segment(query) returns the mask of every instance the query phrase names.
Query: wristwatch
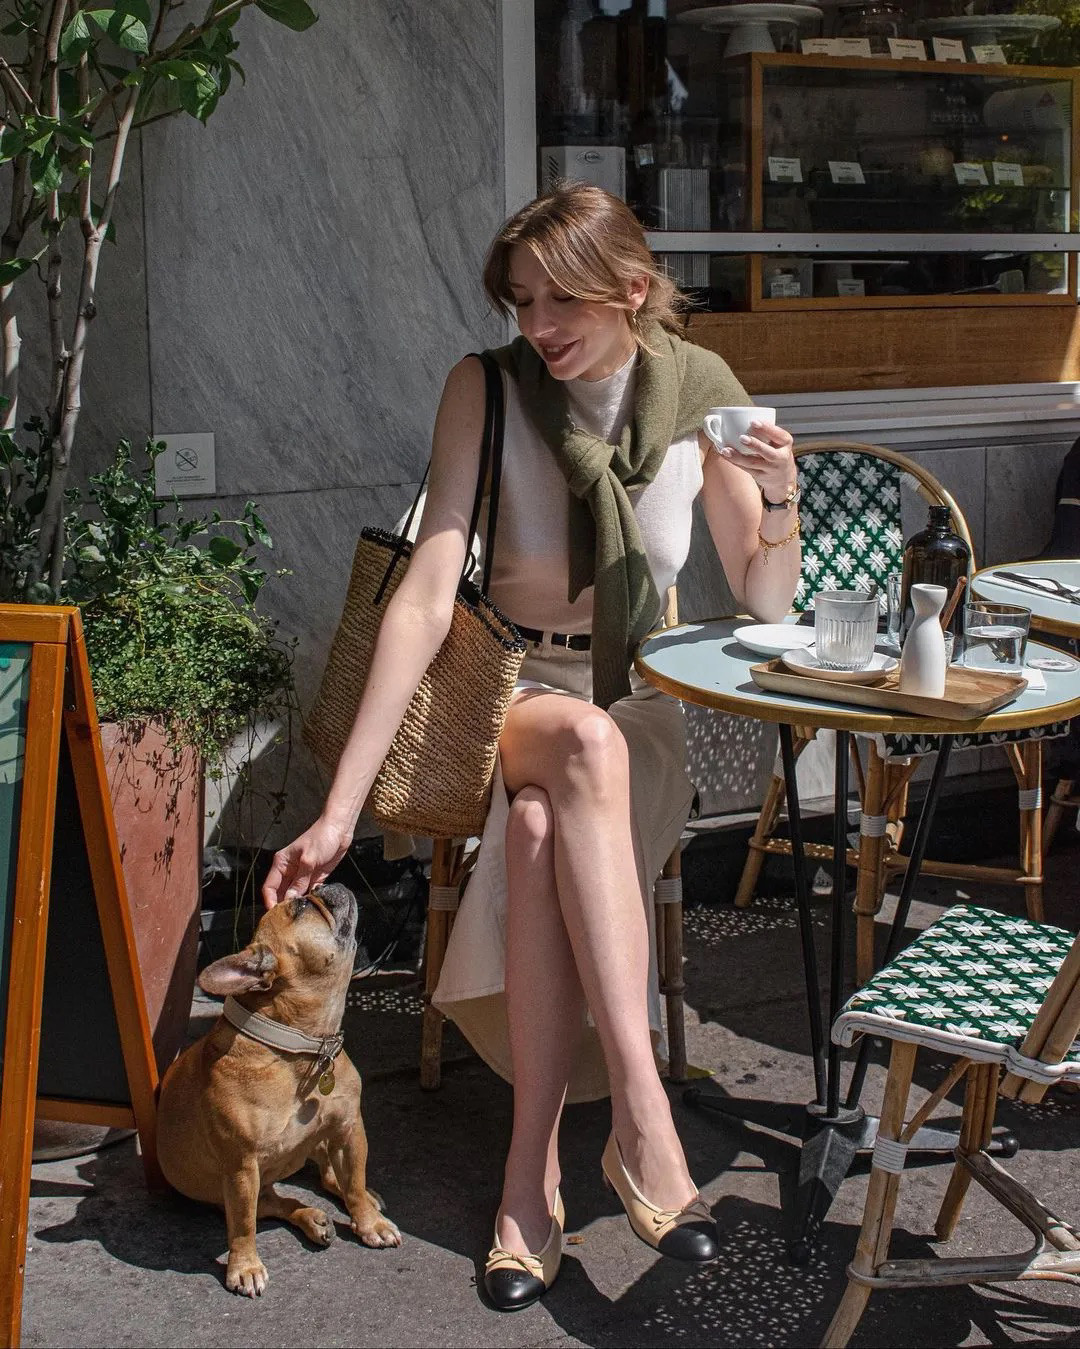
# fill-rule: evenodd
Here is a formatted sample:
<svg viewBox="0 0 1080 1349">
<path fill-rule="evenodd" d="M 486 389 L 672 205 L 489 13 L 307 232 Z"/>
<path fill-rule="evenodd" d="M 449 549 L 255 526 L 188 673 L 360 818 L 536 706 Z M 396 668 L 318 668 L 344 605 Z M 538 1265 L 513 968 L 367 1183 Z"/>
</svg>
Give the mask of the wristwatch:
<svg viewBox="0 0 1080 1349">
<path fill-rule="evenodd" d="M 801 490 L 797 483 L 793 483 L 785 497 L 779 502 L 769 501 L 762 489 L 761 496 L 763 508 L 768 512 L 786 510 L 798 504 L 801 497 Z"/>
</svg>

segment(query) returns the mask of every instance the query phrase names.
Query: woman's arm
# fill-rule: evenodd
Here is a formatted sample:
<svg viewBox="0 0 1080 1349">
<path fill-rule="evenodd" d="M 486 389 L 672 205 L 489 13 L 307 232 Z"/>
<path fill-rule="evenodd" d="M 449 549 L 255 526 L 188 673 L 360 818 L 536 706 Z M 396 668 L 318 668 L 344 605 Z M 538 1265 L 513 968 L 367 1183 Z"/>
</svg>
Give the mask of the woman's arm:
<svg viewBox="0 0 1080 1349">
<path fill-rule="evenodd" d="M 717 451 L 702 431 L 698 438 L 704 457 L 703 503 L 710 532 L 737 603 L 763 622 L 779 622 L 790 610 L 802 562 L 798 534 L 778 547 L 766 548 L 762 542 L 779 544 L 789 536 L 799 517 L 797 504 L 778 511 L 766 511 L 762 503 L 762 492 L 771 501 L 782 501 L 796 480 L 791 434 L 768 423 L 754 423 L 745 447 L 753 452 L 746 454 L 726 448 Z"/>
<path fill-rule="evenodd" d="M 430 483 L 420 528 L 406 573 L 388 604 L 378 632 L 369 672 L 356 717 L 319 818 L 308 830 L 276 854 L 261 893 L 268 908 L 293 894 L 302 894 L 332 871 L 350 846 L 359 814 L 418 684 L 449 630 L 457 587 L 470 541 L 467 537 L 478 475 L 485 400 L 484 372 L 478 360 L 464 359 L 448 375 L 434 428 Z"/>
</svg>

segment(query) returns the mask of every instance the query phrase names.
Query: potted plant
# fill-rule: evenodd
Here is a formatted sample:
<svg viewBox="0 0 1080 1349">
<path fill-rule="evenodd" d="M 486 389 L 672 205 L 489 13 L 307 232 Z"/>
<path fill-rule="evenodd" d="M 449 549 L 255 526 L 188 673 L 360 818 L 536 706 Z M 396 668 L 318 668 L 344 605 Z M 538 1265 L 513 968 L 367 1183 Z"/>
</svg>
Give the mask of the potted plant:
<svg viewBox="0 0 1080 1349">
<path fill-rule="evenodd" d="M 90 478 L 87 489 L 67 491 L 64 523 L 66 562 L 57 598 L 81 609 L 143 982 L 160 1065 L 167 1064 L 184 1042 L 196 969 L 202 865 L 204 772 L 218 773 L 237 734 L 258 722 L 287 718 L 293 704 L 291 652 L 255 605 L 266 576 L 256 552 L 273 544 L 253 502 L 247 502 L 238 519 L 187 517 L 178 502 L 164 504 L 155 497 L 153 463 L 162 446 L 149 443 L 142 464 L 137 463 L 128 442 L 121 442 L 109 467 Z M 10 433 L 0 433 L 0 600 L 19 592 L 40 526 L 49 428 L 37 421 L 26 427 L 31 439 L 19 445 Z"/>
</svg>

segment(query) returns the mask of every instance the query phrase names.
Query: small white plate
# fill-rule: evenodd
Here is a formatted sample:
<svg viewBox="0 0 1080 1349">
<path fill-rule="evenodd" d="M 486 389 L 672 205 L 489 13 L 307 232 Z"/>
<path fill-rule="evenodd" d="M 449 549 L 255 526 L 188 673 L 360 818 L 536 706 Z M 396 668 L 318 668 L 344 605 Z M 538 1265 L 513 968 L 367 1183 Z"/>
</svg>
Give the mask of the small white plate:
<svg viewBox="0 0 1080 1349">
<path fill-rule="evenodd" d="M 733 635 L 742 645 L 755 653 L 770 656 L 778 656 L 797 647 L 807 647 L 813 645 L 815 638 L 814 628 L 810 626 L 801 626 L 796 623 L 781 623 L 777 624 L 751 624 L 735 629 Z"/>
<path fill-rule="evenodd" d="M 814 650 L 799 647 L 782 653 L 781 660 L 792 672 L 833 681 L 858 684 L 873 684 L 881 682 L 889 672 L 897 668 L 899 662 L 894 657 L 875 651 L 868 665 L 862 669 L 851 671 L 839 671 L 825 668 L 821 666 Z"/>
</svg>

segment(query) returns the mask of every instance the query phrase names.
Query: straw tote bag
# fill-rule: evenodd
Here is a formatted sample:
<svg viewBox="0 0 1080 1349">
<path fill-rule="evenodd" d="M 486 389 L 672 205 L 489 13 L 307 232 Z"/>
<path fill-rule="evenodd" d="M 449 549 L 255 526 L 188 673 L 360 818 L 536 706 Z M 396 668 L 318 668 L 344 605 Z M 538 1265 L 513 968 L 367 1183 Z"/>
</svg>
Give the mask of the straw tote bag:
<svg viewBox="0 0 1080 1349">
<path fill-rule="evenodd" d="M 486 384 L 485 417 L 478 478 L 469 531 L 470 541 L 475 535 L 490 467 L 487 539 L 481 587 L 467 578 L 468 558 L 459 581 L 449 633 L 421 679 L 372 788 L 365 808 L 379 823 L 395 831 L 443 838 L 481 834 L 487 813 L 499 739 L 526 646 L 513 624 L 487 599 L 493 556 L 502 462 L 504 407 L 502 375 L 493 358 L 482 352 Z M 407 537 L 428 475 L 427 469 L 400 536 L 375 528 L 364 529 L 357 544 L 344 609 L 315 702 L 304 727 L 304 738 L 319 759 L 334 769 L 354 722 L 385 607 L 404 574 L 413 548 Z"/>
</svg>

